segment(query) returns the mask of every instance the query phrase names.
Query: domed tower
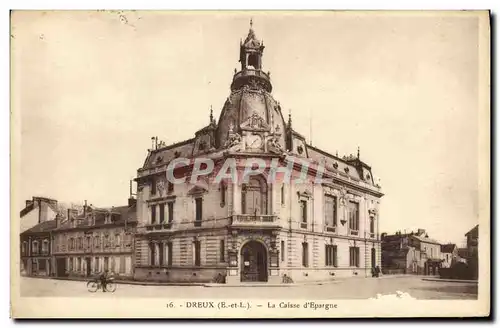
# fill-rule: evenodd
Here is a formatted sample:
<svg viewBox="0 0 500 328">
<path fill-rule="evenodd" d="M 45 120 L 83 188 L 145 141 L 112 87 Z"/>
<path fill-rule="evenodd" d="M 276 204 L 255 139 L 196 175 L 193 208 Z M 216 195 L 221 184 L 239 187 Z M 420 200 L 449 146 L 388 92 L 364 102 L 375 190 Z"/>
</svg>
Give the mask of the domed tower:
<svg viewBox="0 0 500 328">
<path fill-rule="evenodd" d="M 285 124 L 279 103 L 271 96 L 272 86 L 269 72 L 263 72 L 262 62 L 264 47 L 263 42 L 256 37 L 251 20 L 248 34 L 244 41 L 240 42 L 240 58 L 241 68 L 240 72 L 235 71 L 231 85 L 231 92 L 224 105 L 218 123 L 216 141 L 217 148 L 227 148 L 233 151 L 246 152 L 282 153 L 285 149 Z"/>
</svg>

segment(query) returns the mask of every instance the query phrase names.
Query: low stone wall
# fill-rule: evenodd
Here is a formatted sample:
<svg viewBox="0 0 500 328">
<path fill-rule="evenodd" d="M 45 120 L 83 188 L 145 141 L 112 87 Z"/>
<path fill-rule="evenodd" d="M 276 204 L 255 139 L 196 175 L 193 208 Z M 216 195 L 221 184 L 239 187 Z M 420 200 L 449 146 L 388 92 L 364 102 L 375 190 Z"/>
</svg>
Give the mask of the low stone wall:
<svg viewBox="0 0 500 328">
<path fill-rule="evenodd" d="M 162 282 L 179 282 L 186 283 L 190 282 L 197 283 L 206 283 L 213 282 L 215 277 L 219 274 L 226 275 L 226 269 L 222 268 L 190 268 L 192 267 L 184 268 L 180 267 L 174 268 L 165 268 L 143 267 L 136 267 L 135 269 L 134 280 L 139 281 Z"/>
</svg>

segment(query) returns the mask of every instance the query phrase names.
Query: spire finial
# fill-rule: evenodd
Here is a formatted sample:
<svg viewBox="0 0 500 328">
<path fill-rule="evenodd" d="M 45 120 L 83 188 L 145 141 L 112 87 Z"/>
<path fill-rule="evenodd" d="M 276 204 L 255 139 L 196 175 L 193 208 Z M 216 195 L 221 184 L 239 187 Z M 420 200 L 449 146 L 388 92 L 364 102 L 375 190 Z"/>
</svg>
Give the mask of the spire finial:
<svg viewBox="0 0 500 328">
<path fill-rule="evenodd" d="M 291 109 L 289 109 L 288 121 L 288 125 L 291 129 L 292 123 Z"/>
<path fill-rule="evenodd" d="M 253 18 L 251 18 L 250 21 L 250 29 L 254 28 L 253 27 Z"/>
<path fill-rule="evenodd" d="M 213 121 L 213 112 L 212 105 L 210 105 L 210 118 L 209 116 L 210 120 L 210 123 L 214 122 Z"/>
<path fill-rule="evenodd" d="M 357 152 L 357 158 L 360 159 L 360 148 L 358 145 Z"/>
</svg>

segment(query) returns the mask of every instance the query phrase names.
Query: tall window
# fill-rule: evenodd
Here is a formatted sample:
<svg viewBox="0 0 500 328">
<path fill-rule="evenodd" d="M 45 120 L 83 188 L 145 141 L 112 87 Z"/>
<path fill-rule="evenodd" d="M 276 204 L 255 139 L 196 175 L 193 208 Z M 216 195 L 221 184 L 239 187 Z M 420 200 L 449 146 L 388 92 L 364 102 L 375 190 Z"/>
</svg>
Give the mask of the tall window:
<svg viewBox="0 0 500 328">
<path fill-rule="evenodd" d="M 49 242 L 46 240 L 44 240 L 42 244 L 42 253 L 44 253 L 44 254 L 49 252 Z"/>
<path fill-rule="evenodd" d="M 301 228 L 307 228 L 307 214 L 308 210 L 307 201 L 305 200 L 300 200 L 301 219 Z"/>
<path fill-rule="evenodd" d="M 167 245 L 167 264 L 168 266 L 172 266 L 173 264 L 173 246 L 172 242 L 168 242 Z"/>
<path fill-rule="evenodd" d="M 156 179 L 153 177 L 152 176 L 151 183 L 151 195 L 156 195 Z"/>
<path fill-rule="evenodd" d="M 283 239 L 281 242 L 281 261 L 284 262 L 285 260 L 285 242 Z"/>
<path fill-rule="evenodd" d="M 115 243 L 116 247 L 122 246 L 121 245 L 121 237 L 119 233 L 116 233 L 115 236 Z"/>
<path fill-rule="evenodd" d="M 27 251 L 27 243 L 25 240 L 22 244 L 22 251 L 21 249 L 22 255 L 26 255 Z"/>
<path fill-rule="evenodd" d="M 263 215 L 267 214 L 267 186 L 266 182 L 259 178 L 252 175 L 249 180 L 248 184 L 244 184 L 242 187 L 242 214 L 259 215 Z"/>
<path fill-rule="evenodd" d="M 374 218 L 370 218 L 370 232 L 371 234 L 375 233 L 375 220 Z"/>
<path fill-rule="evenodd" d="M 309 262 L 308 259 L 308 243 L 304 242 L 303 244 L 302 242 L 302 266 L 304 267 L 308 267 Z"/>
<path fill-rule="evenodd" d="M 169 202 L 168 205 L 168 221 L 169 223 L 173 222 L 174 218 L 174 204 L 173 202 Z"/>
<path fill-rule="evenodd" d="M 376 267 L 376 250 L 375 248 L 371 248 L 371 264 L 372 268 Z"/>
<path fill-rule="evenodd" d="M 325 245 L 325 264 L 326 266 L 330 266 L 337 267 L 337 246 L 335 245 Z"/>
<path fill-rule="evenodd" d="M 200 241 L 194 241 L 193 244 L 193 262 L 194 266 L 200 266 L 201 264 L 201 253 L 200 255 L 201 249 L 201 245 Z"/>
<path fill-rule="evenodd" d="M 220 185 L 220 190 L 221 204 L 223 207 L 226 201 L 226 186 L 224 182 L 221 182 Z"/>
<path fill-rule="evenodd" d="M 119 271 L 119 273 L 125 273 L 125 256 L 120 256 Z"/>
<path fill-rule="evenodd" d="M 165 221 L 165 204 L 163 203 L 159 205 L 159 221 L 160 223 L 164 223 Z"/>
<path fill-rule="evenodd" d="M 195 199 L 195 226 L 199 227 L 200 225 L 201 227 L 202 215 L 203 211 L 202 206 L 202 199 L 203 198 L 199 197 Z"/>
<path fill-rule="evenodd" d="M 333 196 L 327 195 L 325 195 L 325 225 L 328 227 L 336 227 L 337 225 L 337 198 Z"/>
<path fill-rule="evenodd" d="M 150 256 L 149 258 L 150 262 L 150 266 L 155 266 L 156 262 L 156 245 L 154 243 L 150 243 L 149 246 L 149 250 Z"/>
<path fill-rule="evenodd" d="M 151 224 L 155 224 L 156 222 L 156 205 L 151 205 Z"/>
<path fill-rule="evenodd" d="M 284 205 L 285 203 L 285 197 L 284 188 L 285 184 L 283 183 L 281 187 L 281 193 L 280 191 L 281 200 L 281 204 Z"/>
<path fill-rule="evenodd" d="M 358 231 L 359 229 L 359 204 L 355 202 L 349 201 L 348 205 L 349 225 L 349 229 L 354 231 Z"/>
<path fill-rule="evenodd" d="M 99 257 L 95 257 L 94 268 L 95 270 L 93 271 L 98 272 L 100 271 L 100 268 Z"/>
<path fill-rule="evenodd" d="M 164 264 L 164 249 L 165 245 L 162 243 L 160 243 L 159 246 L 159 266 L 163 266 Z"/>
<path fill-rule="evenodd" d="M 350 247 L 349 250 L 350 258 L 349 265 L 352 267 L 359 267 L 359 247 Z"/>
<path fill-rule="evenodd" d="M 220 262 L 225 262 L 225 242 L 224 240 L 220 240 Z"/>
</svg>

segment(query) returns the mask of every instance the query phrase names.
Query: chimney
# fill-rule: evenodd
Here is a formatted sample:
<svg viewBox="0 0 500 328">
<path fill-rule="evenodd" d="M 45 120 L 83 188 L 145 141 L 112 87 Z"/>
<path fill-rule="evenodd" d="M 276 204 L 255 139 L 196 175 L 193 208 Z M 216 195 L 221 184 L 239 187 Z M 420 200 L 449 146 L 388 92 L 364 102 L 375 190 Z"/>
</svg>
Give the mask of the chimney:
<svg viewBox="0 0 500 328">
<path fill-rule="evenodd" d="M 61 223 L 61 215 L 58 213 L 55 218 L 56 224 L 56 228 L 59 228 Z"/>
<path fill-rule="evenodd" d="M 417 235 L 420 236 L 424 234 L 425 233 L 425 229 L 420 229 L 420 227 L 417 231 Z"/>
<path fill-rule="evenodd" d="M 84 201 L 84 205 L 83 212 L 84 216 L 86 216 L 87 210 L 87 200 Z"/>
<path fill-rule="evenodd" d="M 33 205 L 34 201 L 33 203 L 33 200 L 26 200 L 26 207 Z"/>
</svg>

